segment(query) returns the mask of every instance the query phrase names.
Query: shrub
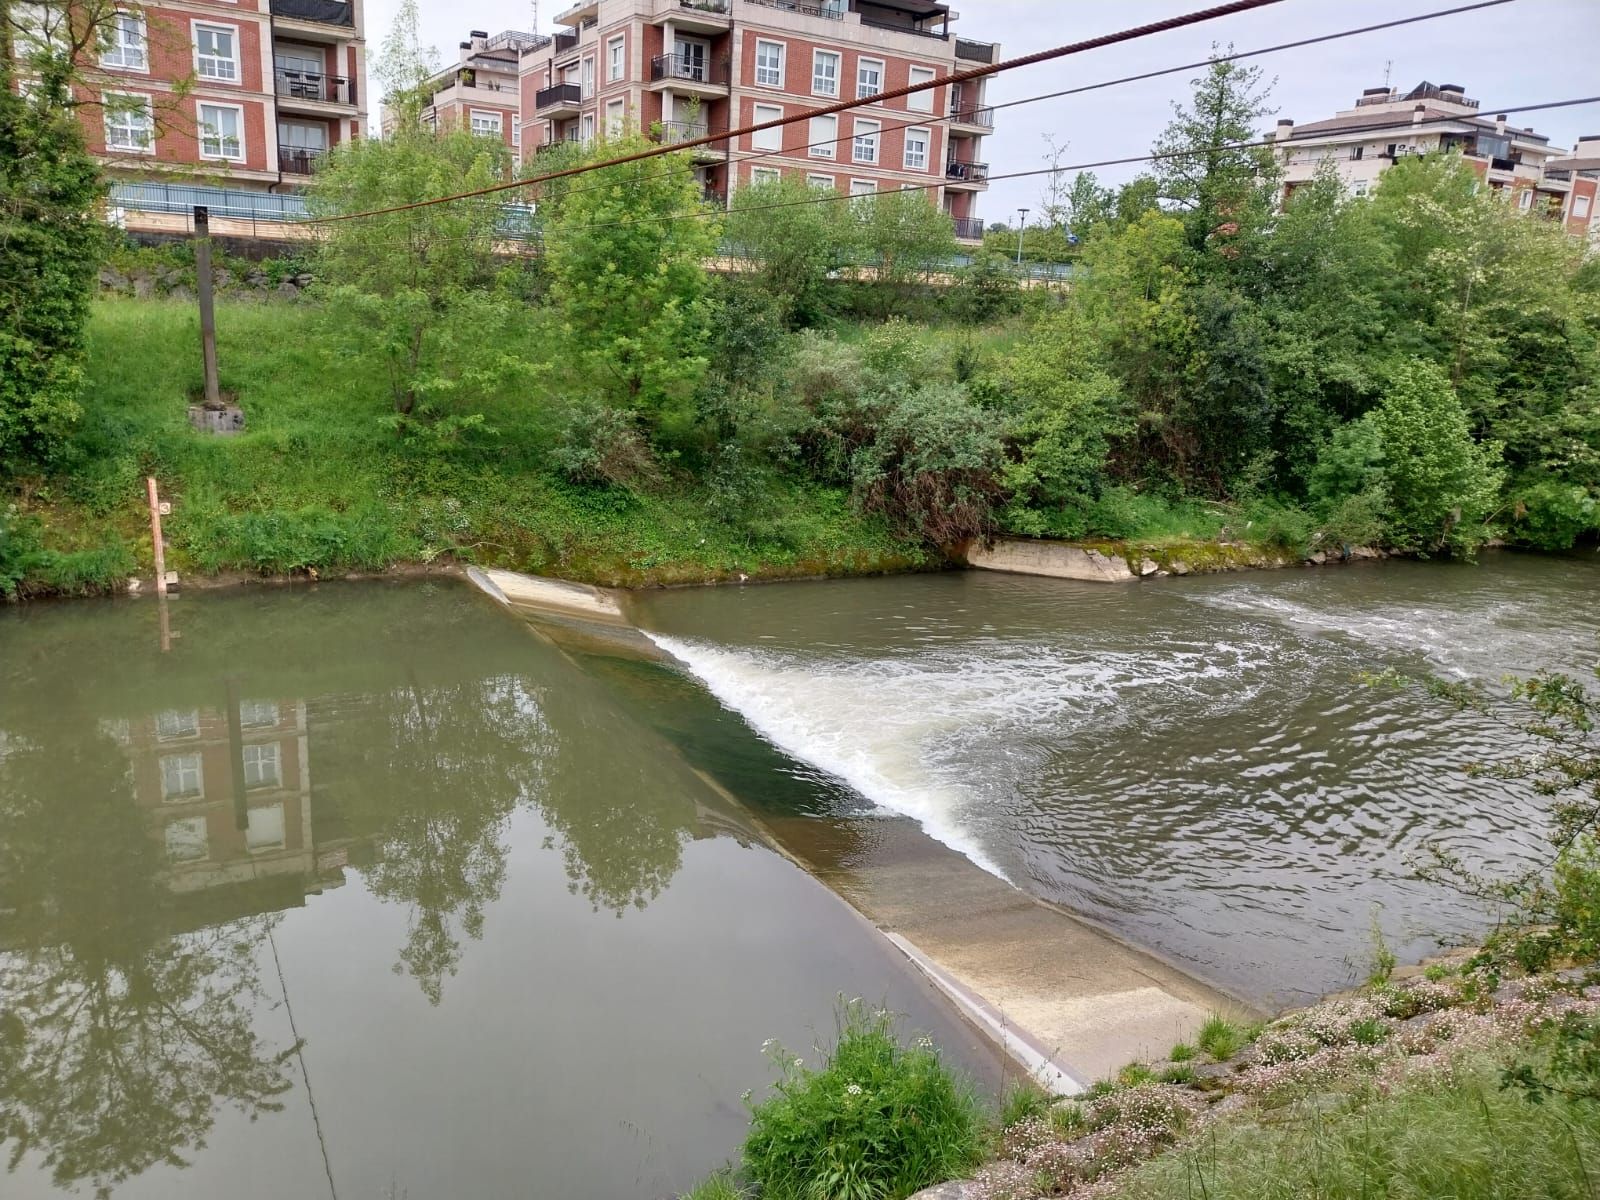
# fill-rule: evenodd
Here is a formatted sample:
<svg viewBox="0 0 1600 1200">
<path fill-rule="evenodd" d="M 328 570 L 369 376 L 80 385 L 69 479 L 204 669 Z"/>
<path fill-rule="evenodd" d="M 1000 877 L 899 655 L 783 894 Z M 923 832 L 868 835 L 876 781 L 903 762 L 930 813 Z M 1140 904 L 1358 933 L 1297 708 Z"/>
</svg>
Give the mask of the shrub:
<svg viewBox="0 0 1600 1200">
<path fill-rule="evenodd" d="M 1519 543 L 1543 550 L 1561 550 L 1571 547 L 1580 537 L 1600 529 L 1600 499 L 1589 488 L 1548 477 L 1523 482 L 1513 489 L 1512 520 L 1509 529 L 1511 537 Z"/>
<path fill-rule="evenodd" d="M 1051 1099 L 1039 1088 L 1030 1084 L 1022 1084 L 1014 1086 L 1005 1093 L 1001 1105 L 1000 1121 L 1002 1129 L 1007 1129 L 1023 1121 L 1044 1116 L 1051 1108 Z"/>
<path fill-rule="evenodd" d="M 897 1038 L 893 1016 L 852 1002 L 843 1008 L 836 1045 L 818 1070 L 807 1069 L 799 1058 L 780 1057 L 780 1077 L 773 1096 L 752 1107 L 752 1123 L 743 1151 L 746 1169 L 765 1200 L 900 1200 L 921 1189 L 957 1176 L 975 1166 L 983 1149 L 980 1108 L 970 1088 L 950 1072 L 926 1038 L 907 1048 Z"/>
<path fill-rule="evenodd" d="M 632 414 L 596 403 L 576 407 L 560 432 L 551 453 L 555 465 L 573 482 L 637 490 L 660 480 L 659 467 Z"/>
<path fill-rule="evenodd" d="M 1194 1047 L 1186 1043 L 1178 1043 L 1172 1047 L 1168 1056 L 1171 1061 L 1177 1063 L 1187 1062 L 1193 1059 L 1195 1055 Z"/>
</svg>

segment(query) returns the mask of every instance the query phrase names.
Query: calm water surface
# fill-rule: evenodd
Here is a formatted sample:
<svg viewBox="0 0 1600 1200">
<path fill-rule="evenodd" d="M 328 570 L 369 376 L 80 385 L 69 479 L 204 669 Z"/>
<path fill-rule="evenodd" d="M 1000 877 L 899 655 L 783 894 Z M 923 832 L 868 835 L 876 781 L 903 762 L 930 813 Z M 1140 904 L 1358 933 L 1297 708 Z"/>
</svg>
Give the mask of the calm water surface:
<svg viewBox="0 0 1600 1200">
<path fill-rule="evenodd" d="M 1504 727 L 1446 711 L 1416 696 L 1362 685 L 1358 672 L 1386 668 L 1490 679 L 1543 666 L 1581 672 L 1595 662 L 1600 635 L 1600 560 L 1537 558 L 1497 553 L 1475 566 L 1409 563 L 1165 580 L 1121 587 L 980 573 L 643 595 L 636 604 L 643 622 L 725 705 L 776 745 L 835 783 L 837 811 L 911 815 L 931 834 L 1020 886 L 1076 909 L 1254 999 L 1284 1004 L 1343 985 L 1369 968 L 1375 920 L 1401 956 L 1421 956 L 1443 935 L 1481 930 L 1482 913 L 1411 877 L 1417 854 L 1434 841 L 1473 861 L 1522 862 L 1542 841 L 1544 804 L 1525 790 L 1463 776 L 1461 763 L 1508 747 Z"/>
<path fill-rule="evenodd" d="M 740 1094 L 772 1079 L 760 1044 L 773 1037 L 809 1056 L 815 1032 L 830 1033 L 837 992 L 889 1003 L 992 1085 L 995 1063 L 898 958 L 829 891 L 748 837 L 743 812 L 690 759 L 759 777 L 771 753 L 692 684 L 657 666 L 583 663 L 564 655 L 464 585 L 415 583 L 187 597 L 173 603 L 174 649 L 160 653 L 154 601 L 51 605 L 0 613 L 0 1149 L 9 1161 L 0 1194 L 18 1200 L 106 1189 L 116 1197 L 654 1198 L 682 1190 L 735 1152 L 746 1125 Z M 734 751 L 685 736 L 689 756 L 663 734 L 705 721 Z"/>
</svg>

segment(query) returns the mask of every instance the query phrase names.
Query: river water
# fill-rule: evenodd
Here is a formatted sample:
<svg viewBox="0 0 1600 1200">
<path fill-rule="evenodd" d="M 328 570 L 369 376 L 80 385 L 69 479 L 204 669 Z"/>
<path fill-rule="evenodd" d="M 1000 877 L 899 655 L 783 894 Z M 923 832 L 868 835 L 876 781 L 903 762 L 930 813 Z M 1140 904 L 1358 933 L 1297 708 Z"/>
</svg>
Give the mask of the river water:
<svg viewBox="0 0 1600 1200">
<path fill-rule="evenodd" d="M 0 612 L 0 1158 L 0 1195 L 17 1200 L 104 1189 L 127 1198 L 440 1197 L 641 1200 L 675 1194 L 735 1154 L 747 1122 L 740 1094 L 774 1078 L 761 1044 L 773 1037 L 805 1057 L 831 1031 L 839 992 L 892 1006 L 992 1088 L 997 1063 L 899 956 L 822 884 L 751 838 L 745 813 L 630 707 L 636 697 L 676 712 L 701 693 L 660 667 L 608 683 L 461 582 L 206 594 L 173 602 L 174 648 L 162 654 L 154 600 L 61 604 Z"/>
<path fill-rule="evenodd" d="M 1447 710 L 1415 693 L 1371 686 L 1358 676 L 1385 669 L 1491 681 L 1543 667 L 1583 672 L 1600 656 L 1600 561 L 1500 554 L 1473 565 L 1408 562 L 1153 581 L 1122 587 L 974 572 L 850 582 L 648 594 L 635 604 L 643 623 L 727 706 L 778 747 L 839 784 L 834 804 L 864 820 L 895 812 L 1021 888 L 1090 916 L 1212 981 L 1267 1006 L 1296 1002 L 1365 977 L 1375 950 L 1374 923 L 1402 959 L 1423 956 L 1445 935 L 1480 933 L 1484 914 L 1449 891 L 1411 877 L 1434 843 L 1475 863 L 1514 867 L 1540 849 L 1546 805 L 1523 787 L 1465 777 L 1463 765 L 1509 748 L 1503 724 Z"/>
<path fill-rule="evenodd" d="M 842 855 L 870 859 L 887 816 L 907 817 L 984 867 L 1258 1001 L 1281 1004 L 1343 983 L 1366 965 L 1375 920 L 1400 955 L 1424 954 L 1439 933 L 1480 929 L 1481 913 L 1409 877 L 1408 858 L 1432 839 L 1474 858 L 1519 862 L 1538 848 L 1543 808 L 1532 795 L 1464 777 L 1463 761 L 1509 745 L 1504 730 L 1355 678 L 1379 667 L 1476 677 L 1592 663 L 1600 630 L 1600 563 L 1492 555 L 1479 567 L 1401 563 L 1103 586 L 975 573 L 654 593 L 633 600 L 641 624 L 684 665 L 673 667 L 554 644 L 462 583 L 340 585 L 183 597 L 172 604 L 176 640 L 164 654 L 153 600 L 47 605 L 0 612 L 0 1146 L 11 1161 L 0 1194 L 29 1199 L 106 1187 L 116 1197 L 666 1197 L 735 1154 L 746 1122 L 740 1094 L 771 1082 L 768 1037 L 809 1058 L 842 993 L 890 1005 L 992 1089 L 997 1062 L 895 953 L 833 894 L 756 838 L 752 827 L 823 829 Z"/>
</svg>

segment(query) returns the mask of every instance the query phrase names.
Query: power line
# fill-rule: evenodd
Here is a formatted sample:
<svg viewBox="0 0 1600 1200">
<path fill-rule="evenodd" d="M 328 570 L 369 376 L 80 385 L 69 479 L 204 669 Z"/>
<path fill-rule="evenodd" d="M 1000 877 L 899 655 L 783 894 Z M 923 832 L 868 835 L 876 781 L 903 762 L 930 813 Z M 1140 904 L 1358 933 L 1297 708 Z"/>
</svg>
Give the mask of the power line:
<svg viewBox="0 0 1600 1200">
<path fill-rule="evenodd" d="M 623 155 L 600 163 L 586 164 L 522 180 L 513 180 L 457 194 L 376 209 L 313 219 L 318 223 L 329 223 L 382 215 L 482 196 L 652 158 L 792 124 L 953 84 L 966 82 L 1009 70 L 1057 59 L 1273 5 L 1284 0 L 1230 0 L 1225 4 L 991 64 L 974 68 L 865 97 L 804 110 L 790 116 Z"/>
<path fill-rule="evenodd" d="M 991 175 L 992 181 L 1031 178 L 1063 171 L 1075 171 L 1184 158 L 1205 154 L 1284 146 L 1290 143 L 1274 138 L 1265 138 L 1244 142 L 1223 143 L 1174 151 L 1143 154 Z M 695 211 L 590 223 L 573 232 L 575 237 L 588 230 L 633 225 L 666 223 L 681 220 L 712 219 L 727 216 L 722 209 L 704 209 Z M 1341 134 L 1391 132 L 1400 135 L 1460 123 L 1464 117 L 1449 116 L 1399 124 L 1392 122 L 1347 126 L 1337 131 Z M 757 212 L 815 204 L 868 201 L 874 197 L 825 192 L 815 196 L 735 209 L 739 212 Z M 1491 106 L 1494 112 L 1507 114 L 1563 108 L 1600 103 L 1600 95 L 1517 106 Z M 514 241 L 491 232 L 428 237 L 433 242 Z M 901 191 L 926 191 L 943 185 L 943 180 L 906 186 Z M 416 244 L 409 238 L 364 242 L 369 246 Z M 545 242 L 552 240 L 547 236 L 540 237 Z"/>
<path fill-rule="evenodd" d="M 1240 52 L 1218 55 L 1194 62 L 985 106 L 992 111 L 1085 93 L 1129 83 L 1142 81 L 1206 67 L 1215 62 L 1231 62 L 1395 28 L 1510 3 L 1514 0 L 1479 0 L 1479 2 Z M 746 164 L 789 155 L 826 145 L 839 145 L 852 139 L 852 134 L 842 134 L 834 138 L 820 140 L 789 149 L 772 149 L 738 158 L 737 163 Z M 954 123 L 967 113 L 963 111 L 942 116 L 889 122 L 881 125 L 879 133 L 909 128 Z M 695 165 L 675 167 L 634 181 L 641 183 L 697 170 Z M 564 190 L 563 195 L 571 195 L 615 184 L 608 183 Z M 719 142 L 729 142 L 736 134 L 714 134 Z"/>
</svg>

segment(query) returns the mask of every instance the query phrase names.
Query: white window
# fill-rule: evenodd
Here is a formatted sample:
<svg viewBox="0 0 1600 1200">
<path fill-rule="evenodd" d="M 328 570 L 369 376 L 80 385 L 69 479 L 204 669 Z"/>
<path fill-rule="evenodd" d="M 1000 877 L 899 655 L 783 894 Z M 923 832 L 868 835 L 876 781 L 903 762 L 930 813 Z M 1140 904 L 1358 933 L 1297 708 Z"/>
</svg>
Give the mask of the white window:
<svg viewBox="0 0 1600 1200">
<path fill-rule="evenodd" d="M 164 830 L 166 850 L 169 858 L 175 861 L 191 861 L 207 857 L 207 826 L 206 817 L 180 818 L 168 823 Z"/>
<path fill-rule="evenodd" d="M 884 64 L 881 60 L 871 59 L 863 57 L 858 62 L 857 99 L 863 99 L 880 94 L 883 90 Z"/>
<path fill-rule="evenodd" d="M 877 189 L 875 181 L 870 180 L 852 179 L 850 186 L 850 196 L 857 197 L 876 194 Z"/>
<path fill-rule="evenodd" d="M 277 726 L 280 718 L 278 705 L 274 701 L 246 700 L 241 702 L 239 711 L 241 725 L 252 728 Z M 325 130 L 318 126 L 302 127 L 308 132 L 315 131 L 315 135 L 321 138 L 325 138 Z M 280 123 L 280 140 L 283 140 L 284 125 Z M 319 139 L 316 144 L 325 147 L 325 141 Z M 291 145 L 298 144 L 293 142 L 285 142 Z"/>
<path fill-rule="evenodd" d="M 240 161 L 244 160 L 244 149 L 242 123 L 242 109 L 236 106 L 200 103 L 198 107 L 200 157 L 204 158 Z"/>
<path fill-rule="evenodd" d="M 625 68 L 625 36 L 618 36 L 609 40 L 607 44 L 607 79 L 612 82 L 620 81 L 624 78 Z"/>
<path fill-rule="evenodd" d="M 163 800 L 176 801 L 196 798 L 203 795 L 203 776 L 201 755 L 197 753 L 162 756 L 160 760 Z"/>
<path fill-rule="evenodd" d="M 780 87 L 784 86 L 785 62 L 785 43 L 762 40 L 758 40 L 756 44 L 756 57 L 755 80 L 757 86 Z"/>
<path fill-rule="evenodd" d="M 760 150 L 777 151 L 782 149 L 783 127 L 775 127 L 770 129 L 761 130 L 751 135 L 752 147 Z M 756 104 L 753 109 L 753 123 L 758 124 L 783 119 L 783 107 L 775 105 Z"/>
<path fill-rule="evenodd" d="M 834 180 L 832 176 L 815 174 L 807 174 L 807 183 L 810 187 L 820 190 L 831 190 L 834 186 Z"/>
<path fill-rule="evenodd" d="M 282 848 L 286 844 L 284 810 L 281 803 L 249 809 L 247 819 L 246 844 L 248 851 L 255 852 Z"/>
<path fill-rule="evenodd" d="M 1352 188 L 1352 192 L 1355 197 L 1363 197 L 1367 195 L 1369 186 L 1367 181 L 1356 181 Z"/>
<path fill-rule="evenodd" d="M 904 167 L 908 170 L 924 171 L 928 169 L 931 132 L 925 128 L 908 128 L 905 133 Z"/>
<path fill-rule="evenodd" d="M 752 184 L 776 182 L 781 179 L 781 172 L 778 168 L 760 167 L 753 167 L 750 176 Z"/>
<path fill-rule="evenodd" d="M 106 31 L 106 41 L 101 53 L 99 62 L 102 67 L 139 71 L 148 71 L 146 24 L 142 15 L 131 13 L 116 13 Z"/>
<path fill-rule="evenodd" d="M 579 125 L 579 141 L 584 144 L 589 144 L 594 140 L 595 132 L 595 119 L 593 114 L 586 114 L 581 117 Z"/>
<path fill-rule="evenodd" d="M 520 123 L 513 121 L 511 143 L 514 148 L 520 146 Z"/>
<path fill-rule="evenodd" d="M 240 78 L 237 31 L 234 27 L 194 23 L 193 28 L 197 77 L 207 81 L 238 82 Z"/>
<path fill-rule="evenodd" d="M 857 120 L 855 124 L 852 151 L 852 158 L 854 162 L 865 164 L 876 164 L 879 159 L 879 140 L 881 125 L 878 121 Z"/>
<path fill-rule="evenodd" d="M 835 146 L 837 139 L 837 117 L 833 115 L 811 117 L 809 127 L 809 153 L 810 157 L 833 159 L 835 155 Z"/>
<path fill-rule="evenodd" d="M 839 52 L 816 50 L 814 54 L 812 93 L 816 95 L 833 97 L 838 95 L 840 61 L 841 57 Z"/>
<path fill-rule="evenodd" d="M 906 97 L 907 109 L 914 112 L 934 112 L 935 89 L 929 89 L 922 92 L 914 93 Z M 909 70 L 909 83 L 913 86 L 931 81 L 935 76 L 935 72 L 932 68 L 913 66 Z"/>
<path fill-rule="evenodd" d="M 256 745 L 246 745 L 241 749 L 244 774 L 245 788 L 278 787 L 281 782 L 281 763 L 280 746 L 276 742 Z"/>
<path fill-rule="evenodd" d="M 150 98 L 106 93 L 103 97 L 105 140 L 108 151 L 143 153 L 153 153 L 155 141 L 155 130 Z"/>
<path fill-rule="evenodd" d="M 166 710 L 158 713 L 156 719 L 157 738 L 161 740 L 172 740 L 199 736 L 199 710 L 190 710 Z"/>
<path fill-rule="evenodd" d="M 596 66 L 595 59 L 591 56 L 583 59 L 581 63 L 581 98 L 588 99 L 594 96 L 596 76 Z"/>
<path fill-rule="evenodd" d="M 614 138 L 622 134 L 625 114 L 625 102 L 622 98 L 607 102 L 605 113 L 605 129 L 607 138 Z"/>
<path fill-rule="evenodd" d="M 1518 203 L 1520 210 L 1527 211 L 1531 208 L 1533 197 L 1533 193 L 1531 188 L 1523 188 L 1520 193 Z"/>
<path fill-rule="evenodd" d="M 1591 198 L 1586 195 L 1575 197 L 1572 204 L 1572 216 L 1577 219 L 1583 219 L 1589 216 L 1591 209 Z"/>
<path fill-rule="evenodd" d="M 473 134 L 492 137 L 498 140 L 502 137 L 503 127 L 503 114 L 494 111 L 470 109 L 470 129 Z"/>
</svg>

